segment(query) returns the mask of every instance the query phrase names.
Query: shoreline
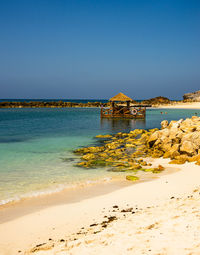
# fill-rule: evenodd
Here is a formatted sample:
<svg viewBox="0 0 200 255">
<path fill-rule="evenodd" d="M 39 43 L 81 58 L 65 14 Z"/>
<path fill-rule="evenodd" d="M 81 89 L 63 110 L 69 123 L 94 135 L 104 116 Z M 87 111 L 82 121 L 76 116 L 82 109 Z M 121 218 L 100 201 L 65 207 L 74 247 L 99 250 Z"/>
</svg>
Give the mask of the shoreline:
<svg viewBox="0 0 200 255">
<path fill-rule="evenodd" d="M 162 108 L 166 109 L 164 108 L 169 109 L 200 109 L 200 102 L 189 102 L 185 103 L 179 102 L 181 103 L 177 103 L 170 105 L 172 104 L 166 105 L 158 105 L 157 107 L 153 106 L 154 107 L 157 109 L 159 108 L 162 109 Z"/>
<path fill-rule="evenodd" d="M 26 109 L 43 108 L 51 109 L 55 108 L 59 109 L 66 108 L 101 108 L 101 106 L 105 107 L 109 107 L 110 103 L 109 102 L 105 103 L 102 103 L 98 101 L 96 102 L 92 102 L 88 101 L 87 103 L 69 102 L 65 102 L 61 100 L 60 102 L 58 101 L 52 101 L 48 102 L 42 101 L 34 101 L 14 102 L 12 101 L 0 102 L 0 109 Z M 163 103 L 151 103 L 150 99 L 148 104 L 147 104 L 148 100 L 146 100 L 146 105 L 148 105 L 147 108 L 164 108 L 185 109 L 200 109 L 200 102 L 183 102 L 182 100 L 178 101 L 171 101 L 167 104 Z M 138 104 L 142 104 L 140 101 Z"/>
<path fill-rule="evenodd" d="M 199 195 L 200 187 L 199 183 L 200 173 L 200 164 L 199 153 L 194 146 L 199 146 L 197 139 L 200 118 L 194 116 L 190 119 L 175 121 L 162 121 L 160 130 L 154 129 L 147 131 L 137 129 L 126 134 L 119 133 L 103 146 L 78 149 L 77 153 L 83 153 L 82 160 L 79 164 L 89 166 L 101 164 L 109 157 L 109 164 L 119 168 L 115 171 L 126 171 L 125 167 L 130 171 L 141 169 L 135 172 L 145 174 L 147 180 L 132 175 L 134 182 L 120 181 L 113 181 L 81 187 L 70 192 L 65 191 L 35 198 L 27 199 L 18 203 L 5 206 L 0 212 L 0 233 L 2 237 L 0 243 L 0 251 L 6 255 L 19 253 L 24 254 L 49 255 L 57 249 L 56 254 L 61 254 L 62 251 L 70 251 L 74 254 L 89 236 L 98 234 L 97 238 L 92 236 L 101 252 L 93 254 L 105 254 L 104 249 L 99 241 L 98 236 L 105 236 L 107 226 L 112 235 L 108 234 L 108 239 L 112 236 L 121 241 L 124 233 L 128 233 L 132 236 L 129 224 L 129 220 L 134 223 L 133 219 L 126 220 L 126 212 L 136 213 L 141 212 L 141 218 L 138 223 L 138 229 L 142 228 L 143 216 L 150 221 L 146 209 L 157 207 L 164 218 L 157 221 L 144 228 L 144 235 L 148 237 L 147 230 L 159 225 L 158 229 L 162 227 L 160 222 L 169 220 L 172 225 L 172 219 L 179 217 L 183 220 L 183 215 L 176 216 L 180 206 L 175 202 L 173 209 L 174 216 L 169 219 L 169 214 L 171 206 L 170 199 L 176 198 L 182 202 L 186 213 L 190 209 L 187 205 L 195 192 Z M 124 232 L 120 234 L 109 225 L 113 221 L 124 226 Z M 162 251 L 172 246 L 164 244 L 159 250 L 160 254 L 170 254 Z M 193 226 L 198 226 L 197 231 L 200 235 L 200 227 L 196 218 L 192 218 Z M 82 245 L 83 252 L 87 254 L 91 251 L 92 247 Z M 173 241 L 174 227 L 172 230 L 164 229 Z M 196 208 L 193 213 L 197 219 L 198 204 L 194 204 L 192 209 Z M 135 152 L 125 148 L 137 145 Z M 181 132 L 182 136 L 175 140 L 174 135 Z M 191 239 L 190 248 L 200 247 L 200 243 L 194 247 Z M 145 152 L 148 157 L 144 160 L 140 159 Z M 147 172 L 142 166 L 152 166 Z M 185 251 L 185 242 L 181 239 L 183 247 L 181 249 Z M 157 214 L 157 210 L 153 209 L 152 217 Z M 128 254 L 129 249 L 118 254 Z M 128 158 L 128 152 L 132 152 L 132 158 Z M 191 237 L 195 235 L 194 231 L 190 230 Z M 185 137 L 190 138 L 185 145 Z M 179 227 L 180 229 L 184 224 L 177 223 Z M 112 249 L 109 254 L 116 253 Z M 191 142 L 191 147 L 185 147 Z M 117 210 L 125 213 L 121 215 Z M 192 141 L 194 132 L 196 136 Z M 104 161 L 97 159 L 103 157 Z M 60 246 L 61 241 L 65 246 Z M 122 244 L 119 249 L 124 249 Z M 177 148 L 173 151 L 172 146 Z M 187 201 L 183 200 L 186 195 Z M 139 229 L 136 236 L 140 239 L 138 235 Z M 138 157 L 135 161 L 134 156 Z M 71 242 L 72 246 L 67 245 Z M 164 147 L 167 144 L 171 146 Z M 103 149 L 105 154 L 101 153 Z M 115 149 L 120 146 L 119 150 Z M 182 252 L 179 254 L 187 254 Z"/>
<path fill-rule="evenodd" d="M 43 194 L 36 196 L 30 197 L 26 197 L 22 199 L 5 204 L 0 206 L 0 224 L 13 220 L 26 215 L 30 213 L 34 212 L 54 206 L 65 204 L 76 203 L 80 202 L 82 200 L 92 197 L 94 197 L 105 194 L 118 189 L 131 185 L 132 184 L 123 179 L 113 179 L 111 180 L 102 180 L 102 181 L 86 185 L 79 185 L 61 190 L 62 191 L 55 192 L 48 194 Z"/>
<path fill-rule="evenodd" d="M 90 197 L 91 196 L 86 195 L 83 200 L 72 203 L 64 203 L 53 205 L 49 207 L 40 207 L 38 211 L 30 212 L 27 214 L 3 223 L 0 226 L 0 235 L 2 236 L 0 246 L 1 254 L 16 254 L 19 250 L 23 252 L 40 243 L 46 243 L 49 239 L 58 240 L 79 231 L 81 227 L 85 227 L 91 224 L 94 220 L 99 221 L 103 220 L 104 214 L 109 215 L 112 206 L 116 204 L 121 207 L 126 207 L 128 203 L 131 206 L 143 206 L 163 202 L 171 196 L 179 196 L 185 194 L 198 186 L 198 178 L 200 178 L 199 166 L 197 166 L 192 163 L 187 163 L 178 167 L 182 170 L 171 174 L 167 174 L 153 180 L 146 182 L 137 183 L 116 190 L 116 187 L 108 193 Z M 167 166 L 169 160 L 165 159 L 155 159 L 154 164 L 162 164 Z M 170 165 L 170 167 L 177 167 L 177 165 Z"/>
<path fill-rule="evenodd" d="M 98 180 L 94 181 L 90 181 L 67 187 L 57 191 L 53 191 L 49 193 L 42 192 L 41 194 L 31 196 L 23 197 L 18 200 L 11 201 L 7 203 L 0 205 L 0 224 L 17 218 L 38 210 L 46 208 L 57 205 L 69 203 L 75 203 L 80 201 L 86 198 L 94 197 L 112 192 L 112 191 L 126 187 L 132 185 L 150 181 L 161 177 L 164 175 L 172 174 L 175 172 L 179 171 L 179 167 L 171 167 L 166 168 L 165 171 L 156 174 L 140 171 L 136 174 L 139 176 L 139 180 L 134 183 L 126 180 L 124 175 L 105 178 Z"/>
</svg>

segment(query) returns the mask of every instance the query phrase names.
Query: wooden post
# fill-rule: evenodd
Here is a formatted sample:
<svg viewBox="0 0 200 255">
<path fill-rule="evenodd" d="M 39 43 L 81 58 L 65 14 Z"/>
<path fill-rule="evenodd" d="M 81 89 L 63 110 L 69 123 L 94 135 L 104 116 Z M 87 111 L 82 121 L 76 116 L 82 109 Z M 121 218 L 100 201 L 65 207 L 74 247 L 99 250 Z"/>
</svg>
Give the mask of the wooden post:
<svg viewBox="0 0 200 255">
<path fill-rule="evenodd" d="M 113 100 L 112 105 L 112 117 L 114 113 L 114 108 L 115 104 Z"/>
<path fill-rule="evenodd" d="M 103 107 L 101 107 L 101 119 L 103 115 Z"/>
</svg>

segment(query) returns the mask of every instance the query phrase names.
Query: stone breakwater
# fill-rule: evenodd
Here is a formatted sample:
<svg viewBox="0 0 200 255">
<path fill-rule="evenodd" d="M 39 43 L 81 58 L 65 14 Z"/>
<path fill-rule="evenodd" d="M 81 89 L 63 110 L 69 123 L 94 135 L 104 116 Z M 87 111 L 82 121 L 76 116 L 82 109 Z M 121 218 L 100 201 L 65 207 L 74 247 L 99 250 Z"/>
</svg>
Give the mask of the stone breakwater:
<svg viewBox="0 0 200 255">
<path fill-rule="evenodd" d="M 0 108 L 46 108 L 44 107 L 51 108 L 55 108 L 74 107 L 102 107 L 100 106 L 106 107 L 110 107 L 111 103 L 110 102 L 104 103 L 97 101 L 99 102 L 93 102 L 95 101 L 85 103 L 71 102 L 66 102 L 61 100 L 59 101 L 22 101 L 15 101 L 17 102 L 12 101 L 8 101 L 0 102 Z M 139 104 L 145 105 L 149 107 L 154 106 L 174 104 L 175 102 L 176 101 L 172 101 L 167 98 L 163 97 L 156 97 L 150 99 L 139 102 L 137 102 L 137 105 L 141 105 Z"/>
<path fill-rule="evenodd" d="M 97 146 L 81 148 L 74 151 L 77 154 L 81 155 L 81 161 L 77 165 L 80 167 L 90 168 L 101 167 L 107 167 L 108 171 L 119 172 L 135 173 L 138 171 L 142 171 L 158 173 L 165 169 L 160 164 L 155 168 L 150 168 L 151 163 L 144 159 L 149 157 L 154 158 L 158 158 L 162 157 L 171 159 L 170 164 L 183 164 L 186 162 L 196 162 L 197 165 L 200 165 L 200 117 L 194 116 L 192 118 L 182 119 L 178 121 L 172 121 L 169 123 L 165 120 L 161 122 L 161 129 L 152 129 L 150 130 L 136 129 L 127 133 L 118 133 L 114 135 L 100 135 L 95 138 L 101 139 L 102 146 Z M 139 179 L 135 177 L 137 176 L 129 175 L 125 178 L 135 181 Z"/>
<path fill-rule="evenodd" d="M 24 101 L 25 102 L 0 102 L 0 108 L 55 108 L 74 107 L 98 107 L 102 106 L 106 107 L 110 105 L 109 103 L 94 102 L 80 103 L 73 102 L 55 101 L 51 101 L 47 102 L 41 101 L 32 101 L 28 102 Z"/>
</svg>

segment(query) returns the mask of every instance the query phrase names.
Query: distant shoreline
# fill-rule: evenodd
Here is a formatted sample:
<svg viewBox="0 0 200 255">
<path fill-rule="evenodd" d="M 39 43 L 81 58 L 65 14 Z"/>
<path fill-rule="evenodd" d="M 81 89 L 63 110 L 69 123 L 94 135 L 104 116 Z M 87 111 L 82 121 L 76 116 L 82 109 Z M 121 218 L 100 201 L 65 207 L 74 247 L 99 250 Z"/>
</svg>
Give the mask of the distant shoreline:
<svg viewBox="0 0 200 255">
<path fill-rule="evenodd" d="M 108 107 L 110 106 L 110 102 L 106 101 L 108 100 L 96 101 L 79 100 L 61 101 L 63 100 L 55 101 L 44 100 L 38 101 L 32 101 L 21 99 L 25 101 L 18 101 L 20 100 L 14 101 L 5 101 L 0 100 L 0 108 L 7 108 L 5 109 L 12 108 L 83 108 L 85 107 L 90 108 Z M 144 105 L 144 104 L 149 107 L 164 108 L 171 108 L 196 109 L 200 109 L 200 102 L 194 102 L 186 101 L 186 102 L 181 100 L 179 101 L 169 101 L 168 103 L 150 99 L 148 100 L 140 101 L 136 102 L 138 106 L 139 104 Z"/>
<path fill-rule="evenodd" d="M 81 107 L 101 107 L 103 104 L 103 107 L 105 107 L 109 106 L 109 103 L 99 102 L 83 102 L 85 103 L 79 102 L 73 102 L 55 101 L 15 101 L 17 102 L 11 101 L 9 102 L 7 101 L 3 102 L 0 102 L 0 108 L 62 108 Z"/>
</svg>

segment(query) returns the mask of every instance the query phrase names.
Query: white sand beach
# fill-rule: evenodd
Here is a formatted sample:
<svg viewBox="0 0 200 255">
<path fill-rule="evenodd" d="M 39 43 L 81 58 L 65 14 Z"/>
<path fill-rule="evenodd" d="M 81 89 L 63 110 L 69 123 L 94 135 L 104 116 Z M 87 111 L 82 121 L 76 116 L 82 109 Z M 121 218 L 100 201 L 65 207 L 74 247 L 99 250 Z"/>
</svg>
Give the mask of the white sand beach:
<svg viewBox="0 0 200 255">
<path fill-rule="evenodd" d="M 184 103 L 180 102 L 181 103 L 177 103 L 166 105 L 159 105 L 158 108 L 168 108 L 183 109 L 200 109 L 200 102 L 193 102 L 189 103 L 191 102 Z"/>
<path fill-rule="evenodd" d="M 4 222 L 0 225 L 0 252 L 2 255 L 17 254 L 35 254 L 39 255 L 56 254 L 153 254 L 200 254 L 200 243 L 199 239 L 200 233 L 199 198 L 200 186 L 199 182 L 200 176 L 200 166 L 190 163 L 178 166 L 180 170 L 168 175 L 164 175 L 152 181 L 135 184 L 112 191 L 105 194 L 89 197 L 77 202 L 63 204 L 59 204 L 30 212 L 14 219 L 8 220 Z M 168 159 L 155 159 L 153 163 L 156 165 L 161 164 L 166 167 L 169 166 Z M 170 167 L 177 167 L 177 165 L 170 165 Z"/>
</svg>

